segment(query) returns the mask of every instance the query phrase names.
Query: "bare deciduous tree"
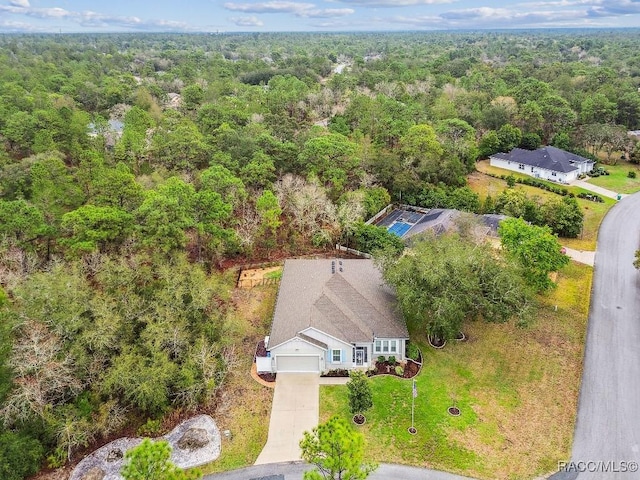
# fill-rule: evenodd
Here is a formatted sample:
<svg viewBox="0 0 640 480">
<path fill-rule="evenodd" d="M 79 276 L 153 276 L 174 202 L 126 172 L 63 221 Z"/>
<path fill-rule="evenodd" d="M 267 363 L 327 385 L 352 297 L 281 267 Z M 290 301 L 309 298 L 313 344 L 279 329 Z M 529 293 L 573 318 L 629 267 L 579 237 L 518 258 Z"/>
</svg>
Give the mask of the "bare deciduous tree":
<svg viewBox="0 0 640 480">
<path fill-rule="evenodd" d="M 26 419 L 34 414 L 43 417 L 49 407 L 61 404 L 81 391 L 83 385 L 73 372 L 74 359 L 62 351 L 62 343 L 59 337 L 49 331 L 45 325 L 34 321 L 27 321 L 21 326 L 9 363 L 15 375 L 14 388 L 10 393 L 0 414 L 6 424 L 12 424 L 17 421 Z"/>
<path fill-rule="evenodd" d="M 327 196 L 326 191 L 316 182 L 310 182 L 301 177 L 287 174 L 276 185 L 276 192 L 284 213 L 290 218 L 291 224 L 299 233 L 308 238 L 323 231 L 336 232 L 338 226 L 335 206 Z"/>
</svg>

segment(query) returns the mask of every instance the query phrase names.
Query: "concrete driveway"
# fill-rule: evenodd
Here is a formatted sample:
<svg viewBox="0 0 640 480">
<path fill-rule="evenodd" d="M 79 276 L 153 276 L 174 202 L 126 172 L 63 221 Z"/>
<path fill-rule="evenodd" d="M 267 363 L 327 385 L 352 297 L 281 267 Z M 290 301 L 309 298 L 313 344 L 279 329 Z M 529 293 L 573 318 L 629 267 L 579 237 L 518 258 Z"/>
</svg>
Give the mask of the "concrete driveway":
<svg viewBox="0 0 640 480">
<path fill-rule="evenodd" d="M 256 465 L 300 460 L 300 453 L 299 443 L 303 436 L 303 431 L 309 431 L 318 425 L 319 419 L 319 374 L 289 373 L 278 373 L 277 377 L 272 406 L 267 443 L 255 462 Z"/>
<path fill-rule="evenodd" d="M 592 192 L 604 197 L 608 197 L 613 199 L 617 199 L 618 193 L 590 183 L 584 180 L 576 180 L 570 183 L 571 187 L 572 186 L 580 187 L 584 189 Z M 625 197 L 627 195 L 621 195 L 621 197 Z"/>
</svg>

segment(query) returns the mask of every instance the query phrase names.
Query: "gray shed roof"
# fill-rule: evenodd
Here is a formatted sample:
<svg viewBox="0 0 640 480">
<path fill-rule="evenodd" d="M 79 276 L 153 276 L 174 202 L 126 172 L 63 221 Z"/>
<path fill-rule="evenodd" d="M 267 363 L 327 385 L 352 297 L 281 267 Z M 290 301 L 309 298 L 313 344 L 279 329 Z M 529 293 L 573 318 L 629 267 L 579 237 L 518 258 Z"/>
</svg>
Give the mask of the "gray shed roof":
<svg viewBox="0 0 640 480">
<path fill-rule="evenodd" d="M 394 293 L 384 282 L 380 272 L 371 260 L 339 259 L 334 260 L 317 259 L 313 260 L 286 260 L 277 299 L 269 342 L 269 347 L 274 347 L 294 337 L 307 328 L 312 327 L 347 343 L 370 342 L 374 337 L 383 338 L 409 338 L 405 321 L 399 311 Z M 335 273 L 332 273 L 332 262 L 335 262 Z"/>
<path fill-rule="evenodd" d="M 552 146 L 546 146 L 533 151 L 517 148 L 508 153 L 498 153 L 491 156 L 496 158 L 501 159 L 563 173 L 567 173 L 577 169 L 576 164 L 593 162 L 594 161 Z"/>
</svg>

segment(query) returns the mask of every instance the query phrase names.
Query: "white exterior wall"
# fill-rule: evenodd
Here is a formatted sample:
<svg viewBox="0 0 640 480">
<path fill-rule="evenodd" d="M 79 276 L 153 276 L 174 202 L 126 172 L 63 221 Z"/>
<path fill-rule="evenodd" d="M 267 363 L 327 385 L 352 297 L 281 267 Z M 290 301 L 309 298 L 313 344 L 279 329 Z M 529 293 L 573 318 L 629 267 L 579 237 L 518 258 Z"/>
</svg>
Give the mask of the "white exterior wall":
<svg viewBox="0 0 640 480">
<path fill-rule="evenodd" d="M 519 168 L 520 163 L 497 158 L 490 157 L 490 164 L 493 166 L 528 175 L 533 177 L 560 183 L 569 183 L 577 179 L 578 175 L 582 173 L 580 168 L 571 172 L 566 173 L 556 172 L 546 169 L 524 165 L 524 169 Z"/>
<path fill-rule="evenodd" d="M 320 369 L 322 372 L 325 368 L 325 354 L 324 349 L 321 348 L 299 339 L 294 338 L 274 348 L 269 350 L 272 371 L 276 372 L 276 362 L 275 358 L 279 355 L 312 356 L 320 357 Z"/>
<path fill-rule="evenodd" d="M 579 173 L 582 174 L 586 174 L 592 170 L 593 170 L 594 166 L 594 162 L 587 162 L 576 165 L 579 169 Z"/>
<path fill-rule="evenodd" d="M 354 365 L 353 360 L 353 347 L 351 344 L 344 342 L 314 328 L 309 328 L 300 332 L 327 345 L 328 349 L 324 354 L 324 370 L 345 369 L 352 369 Z M 332 354 L 333 350 L 341 350 L 341 362 L 333 362 Z"/>
<path fill-rule="evenodd" d="M 376 340 L 396 341 L 397 352 L 375 353 L 375 342 L 370 343 L 360 342 L 355 345 L 344 342 L 313 328 L 309 328 L 300 332 L 327 345 L 327 350 L 303 340 L 295 338 L 269 350 L 270 357 L 257 358 L 258 372 L 276 372 L 277 368 L 276 356 L 320 356 L 320 372 L 338 369 L 368 368 L 374 365 L 380 355 L 387 357 L 394 356 L 397 361 L 405 361 L 405 355 L 406 340 L 395 338 L 381 338 Z M 354 360 L 355 346 L 367 348 L 367 361 L 360 366 L 355 364 Z M 341 362 L 333 362 L 333 350 L 340 350 Z"/>
<path fill-rule="evenodd" d="M 375 341 L 373 343 L 373 347 L 371 355 L 374 362 L 376 361 L 378 356 L 382 356 L 387 357 L 394 356 L 397 361 L 405 361 L 405 339 L 389 338 L 377 338 L 374 340 L 387 341 L 396 340 L 397 350 L 396 352 L 379 352 L 375 351 Z"/>
<path fill-rule="evenodd" d="M 256 357 L 256 363 L 257 371 L 258 373 L 262 373 L 273 372 L 273 368 L 272 361 L 271 357 Z"/>
<path fill-rule="evenodd" d="M 522 173 L 526 173 L 518 168 L 518 164 L 514 162 L 509 162 L 509 161 L 493 157 L 490 157 L 490 165 L 512 171 Z"/>
</svg>

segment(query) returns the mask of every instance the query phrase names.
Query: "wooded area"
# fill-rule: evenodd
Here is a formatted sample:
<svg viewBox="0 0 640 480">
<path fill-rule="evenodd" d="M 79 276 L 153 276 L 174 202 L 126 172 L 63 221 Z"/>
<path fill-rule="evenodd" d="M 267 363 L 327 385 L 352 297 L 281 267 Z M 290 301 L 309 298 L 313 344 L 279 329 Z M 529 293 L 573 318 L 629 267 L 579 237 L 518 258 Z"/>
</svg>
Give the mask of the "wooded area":
<svg viewBox="0 0 640 480">
<path fill-rule="evenodd" d="M 626 133 L 640 128 L 640 54 L 638 30 L 600 31 L 561 30 L 466 33 L 266 34 L 187 35 L 161 34 L 3 35 L 0 39 L 0 319 L 1 478 L 20 479 L 47 464 L 61 465 L 90 442 L 118 431 L 132 419 L 157 419 L 174 408 L 213 410 L 232 355 L 234 310 L 229 298 L 230 284 L 223 271 L 226 265 L 323 250 L 345 240 L 369 250 L 389 244 L 401 249 L 396 238 L 362 223 L 390 202 L 519 216 L 567 237 L 578 236 L 583 221 L 577 202 L 568 195 L 543 204 L 512 189 L 483 200 L 466 186 L 466 175 L 474 170 L 477 159 L 518 146 L 531 149 L 548 144 L 614 163 L 622 156 L 640 164 L 640 147 Z"/>
</svg>

